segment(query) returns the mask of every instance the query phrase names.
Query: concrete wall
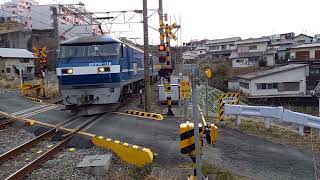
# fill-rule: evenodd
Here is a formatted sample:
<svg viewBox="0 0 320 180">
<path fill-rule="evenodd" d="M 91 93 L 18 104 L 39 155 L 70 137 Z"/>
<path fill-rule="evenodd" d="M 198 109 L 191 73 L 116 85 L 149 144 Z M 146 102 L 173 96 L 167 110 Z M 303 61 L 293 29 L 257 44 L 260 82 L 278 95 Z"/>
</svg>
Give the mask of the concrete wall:
<svg viewBox="0 0 320 180">
<path fill-rule="evenodd" d="M 258 78 L 257 78 L 250 80 L 250 91 L 244 91 L 249 94 L 247 95 L 254 96 L 258 96 L 279 95 L 305 95 L 306 93 L 306 76 L 308 72 L 308 68 L 306 67 L 300 67 L 302 68 L 297 68 L 290 70 L 281 72 Z M 300 84 L 300 89 L 297 91 L 278 91 L 278 89 L 262 89 L 258 90 L 256 84 L 259 83 L 282 83 L 284 82 L 299 82 Z M 243 90 L 242 87 L 241 90 Z"/>
<path fill-rule="evenodd" d="M 251 52 L 259 52 L 266 51 L 268 46 L 267 43 L 268 42 L 260 42 L 262 43 L 258 43 L 242 44 L 238 45 L 238 53 Z M 251 46 L 255 46 L 256 44 L 257 48 L 256 50 L 250 50 L 249 47 Z"/>
<path fill-rule="evenodd" d="M 267 66 L 274 66 L 275 64 L 275 55 L 274 54 L 272 55 L 265 55 L 267 63 Z"/>
<path fill-rule="evenodd" d="M 52 29 L 54 28 L 53 23 L 53 13 L 50 7 L 52 6 L 44 5 L 40 5 L 38 6 L 33 6 L 32 5 L 31 10 L 32 26 L 33 29 L 41 30 Z"/>
</svg>

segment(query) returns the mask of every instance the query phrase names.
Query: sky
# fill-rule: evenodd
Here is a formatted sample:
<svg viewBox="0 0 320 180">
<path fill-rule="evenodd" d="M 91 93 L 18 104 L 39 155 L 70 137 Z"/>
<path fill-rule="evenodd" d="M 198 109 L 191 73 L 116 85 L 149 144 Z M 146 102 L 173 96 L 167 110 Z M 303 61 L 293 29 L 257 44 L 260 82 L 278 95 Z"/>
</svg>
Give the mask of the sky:
<svg viewBox="0 0 320 180">
<path fill-rule="evenodd" d="M 179 25 L 181 16 L 181 37 L 179 43 L 188 42 L 193 39 L 215 39 L 240 36 L 241 38 L 260 37 L 266 35 L 294 32 L 297 34 L 304 33 L 313 36 L 320 33 L 319 12 L 320 0 L 163 0 L 164 8 L 164 12 L 169 14 L 172 24 L 175 20 Z M 87 9 L 91 11 L 106 11 L 123 10 L 142 9 L 142 0 L 81 0 L 85 4 Z M 142 42 L 143 33 L 142 28 L 142 24 L 135 24 L 133 25 L 123 25 L 119 27 L 114 26 L 114 29 L 118 28 L 124 31 L 132 31 L 120 35 L 134 38 L 142 38 L 137 41 Z M 159 41 L 159 36 L 157 32 L 149 27 L 149 42 L 156 45 Z M 37 0 L 40 4 L 64 2 L 65 3 L 78 3 L 80 0 Z M 156 14 L 149 19 L 150 26 L 158 29 L 158 15 Z M 158 0 L 148 0 L 148 8 L 153 9 L 158 8 Z M 0 1 L 10 1 L 8 0 L 0 0 Z"/>
</svg>

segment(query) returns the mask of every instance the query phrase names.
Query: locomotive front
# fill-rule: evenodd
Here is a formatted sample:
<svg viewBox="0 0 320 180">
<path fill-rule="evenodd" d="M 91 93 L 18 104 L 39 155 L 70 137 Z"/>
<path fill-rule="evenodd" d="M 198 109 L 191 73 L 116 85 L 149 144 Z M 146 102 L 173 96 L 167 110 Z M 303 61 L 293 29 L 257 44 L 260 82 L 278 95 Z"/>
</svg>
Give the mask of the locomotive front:
<svg viewBox="0 0 320 180">
<path fill-rule="evenodd" d="M 99 35 L 97 36 L 87 36 L 74 38 L 65 42 L 60 45 L 60 51 L 57 72 L 61 93 L 63 98 L 63 102 L 67 110 L 71 110 L 83 114 L 95 114 L 105 111 L 106 107 L 101 105 L 118 103 L 121 92 L 121 80 L 119 59 L 123 56 L 123 44 L 118 39 L 108 35 Z"/>
</svg>

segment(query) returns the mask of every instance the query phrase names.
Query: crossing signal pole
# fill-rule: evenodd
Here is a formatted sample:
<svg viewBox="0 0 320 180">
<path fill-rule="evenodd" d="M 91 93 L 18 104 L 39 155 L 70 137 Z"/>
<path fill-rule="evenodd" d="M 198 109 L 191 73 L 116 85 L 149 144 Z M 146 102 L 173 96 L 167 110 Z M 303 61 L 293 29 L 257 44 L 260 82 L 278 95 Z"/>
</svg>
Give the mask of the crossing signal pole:
<svg viewBox="0 0 320 180">
<path fill-rule="evenodd" d="M 161 45 L 160 43 L 159 48 L 160 54 L 159 61 L 161 64 L 161 68 L 159 71 L 159 75 L 165 79 L 165 83 L 164 84 L 165 88 L 165 92 L 167 96 L 167 108 L 168 106 L 167 116 L 174 116 L 174 114 L 172 110 L 172 100 L 171 95 L 173 92 L 171 88 L 171 75 L 173 71 L 173 67 L 171 62 L 170 49 L 170 39 L 173 38 L 171 39 L 177 40 L 176 36 L 172 33 L 172 29 L 179 28 L 176 23 L 175 23 L 170 26 L 168 24 L 164 24 L 164 23 L 161 19 L 160 22 L 160 29 L 162 29 L 165 31 L 161 33 L 161 30 L 160 33 L 160 39 Z M 165 58 L 165 65 L 163 65 L 164 63 L 164 56 Z M 166 42 L 164 44 L 164 40 L 165 38 Z"/>
<path fill-rule="evenodd" d="M 34 52 L 34 56 L 36 56 L 38 61 L 39 61 L 40 67 L 40 77 L 42 80 L 41 84 L 42 84 L 43 97 L 46 98 L 45 89 L 45 84 L 44 80 L 45 74 L 45 70 L 47 66 L 47 58 L 46 47 L 38 48 L 35 47 L 33 48 Z"/>
</svg>

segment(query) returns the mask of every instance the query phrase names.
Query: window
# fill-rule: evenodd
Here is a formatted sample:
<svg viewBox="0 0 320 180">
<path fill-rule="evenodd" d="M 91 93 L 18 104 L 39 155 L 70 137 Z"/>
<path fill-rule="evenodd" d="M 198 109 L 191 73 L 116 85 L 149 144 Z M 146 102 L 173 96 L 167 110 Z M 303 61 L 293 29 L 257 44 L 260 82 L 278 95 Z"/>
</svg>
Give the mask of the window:
<svg viewBox="0 0 320 180">
<path fill-rule="evenodd" d="M 15 14 L 15 11 L 12 11 L 12 14 Z"/>
<path fill-rule="evenodd" d="M 219 50 L 219 46 L 209 46 L 209 50 Z"/>
<path fill-rule="evenodd" d="M 249 46 L 249 50 L 257 50 L 257 45 L 251 45 L 253 46 Z"/>
<path fill-rule="evenodd" d="M 247 89 L 249 89 L 249 83 L 241 82 L 239 83 L 240 87 Z"/>
<path fill-rule="evenodd" d="M 21 62 L 19 63 L 29 63 L 29 59 L 23 59 L 19 61 Z"/>
<path fill-rule="evenodd" d="M 27 72 L 31 73 L 33 68 L 31 67 L 27 67 Z"/>
<path fill-rule="evenodd" d="M 299 91 L 300 89 L 300 83 L 298 82 L 283 82 L 285 83 L 280 83 L 278 86 L 279 91 Z"/>
<path fill-rule="evenodd" d="M 278 87 L 278 83 L 257 83 L 256 86 L 257 86 L 257 90 L 268 89 L 277 89 Z"/>
<path fill-rule="evenodd" d="M 120 43 L 110 43 L 112 44 L 93 45 L 95 44 L 79 45 L 72 45 L 61 46 L 60 49 L 60 58 L 76 58 L 95 57 L 105 57 L 118 56 L 120 52 Z"/>
<path fill-rule="evenodd" d="M 222 50 L 226 50 L 226 45 L 222 45 L 221 48 Z"/>
<path fill-rule="evenodd" d="M 12 68 L 6 68 L 6 73 L 10 73 L 11 69 Z"/>
<path fill-rule="evenodd" d="M 243 59 L 240 59 L 236 60 L 236 63 L 244 63 L 244 60 Z"/>
</svg>

